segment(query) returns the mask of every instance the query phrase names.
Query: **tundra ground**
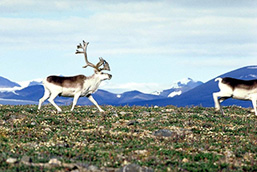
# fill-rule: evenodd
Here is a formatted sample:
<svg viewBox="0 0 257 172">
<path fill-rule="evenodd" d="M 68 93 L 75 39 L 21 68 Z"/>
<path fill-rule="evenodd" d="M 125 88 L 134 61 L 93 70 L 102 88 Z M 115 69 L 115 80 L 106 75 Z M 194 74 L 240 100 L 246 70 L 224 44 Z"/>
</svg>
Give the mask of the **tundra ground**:
<svg viewBox="0 0 257 172">
<path fill-rule="evenodd" d="M 214 108 L 194 107 L 187 108 L 170 106 L 164 107 L 130 107 L 126 106 L 122 107 L 104 106 L 105 114 L 101 114 L 92 106 L 88 106 L 76 107 L 73 113 L 69 111 L 70 106 L 62 106 L 63 112 L 57 114 L 52 106 L 43 106 L 42 111 L 37 111 L 36 105 L 24 106 L 11 106 L 5 105 L 0 107 L 0 171 L 57 171 L 71 171 L 82 166 L 94 165 L 96 171 L 114 171 L 128 164 L 133 164 L 157 171 L 257 171 L 257 118 L 254 114 L 250 114 L 249 109 L 241 108 L 233 106 L 224 108 L 224 115 L 215 112 Z M 56 160 L 56 162 L 51 164 L 50 160 Z"/>
</svg>

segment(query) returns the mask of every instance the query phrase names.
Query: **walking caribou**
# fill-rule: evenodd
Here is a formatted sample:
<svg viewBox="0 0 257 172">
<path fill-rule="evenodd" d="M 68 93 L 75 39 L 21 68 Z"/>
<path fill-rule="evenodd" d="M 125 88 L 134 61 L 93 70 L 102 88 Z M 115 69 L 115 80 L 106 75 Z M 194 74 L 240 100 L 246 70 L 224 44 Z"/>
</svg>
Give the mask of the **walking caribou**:
<svg viewBox="0 0 257 172">
<path fill-rule="evenodd" d="M 219 82 L 218 85 L 220 89 L 220 91 L 215 93 L 213 93 L 213 97 L 216 111 L 219 111 L 219 109 L 223 115 L 223 111 L 221 107 L 220 103 L 229 98 L 232 98 L 242 100 L 248 100 L 252 101 L 253 106 L 256 117 L 257 115 L 257 111 L 256 107 L 257 99 L 257 80 L 241 80 L 233 78 L 227 77 L 223 78 L 217 78 L 214 80 Z"/>
<path fill-rule="evenodd" d="M 92 95 L 98 88 L 101 82 L 105 80 L 110 80 L 113 76 L 107 73 L 103 73 L 102 70 L 110 71 L 109 65 L 103 58 L 99 58 L 100 61 L 95 65 L 89 62 L 87 56 L 87 48 L 89 42 L 82 41 L 84 43 L 77 46 L 76 54 L 83 53 L 85 58 L 86 65 L 82 68 L 90 67 L 94 68 L 94 74 L 91 76 L 78 75 L 69 77 L 55 76 L 49 76 L 43 80 L 43 85 L 45 91 L 43 97 L 39 101 L 38 109 L 40 110 L 42 104 L 46 99 L 56 108 L 58 112 L 63 111 L 55 104 L 54 100 L 58 95 L 66 97 L 73 97 L 73 102 L 72 106 L 71 111 L 73 111 L 79 97 L 85 96 L 97 107 L 100 112 L 104 112 L 104 111 L 93 98 Z M 99 67 L 103 65 L 102 69 Z"/>
</svg>

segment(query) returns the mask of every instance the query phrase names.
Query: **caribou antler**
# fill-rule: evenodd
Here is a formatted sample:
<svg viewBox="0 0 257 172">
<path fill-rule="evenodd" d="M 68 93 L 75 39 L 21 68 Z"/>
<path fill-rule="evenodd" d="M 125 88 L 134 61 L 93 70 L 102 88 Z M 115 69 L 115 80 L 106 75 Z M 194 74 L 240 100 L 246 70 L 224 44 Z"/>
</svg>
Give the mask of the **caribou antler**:
<svg viewBox="0 0 257 172">
<path fill-rule="evenodd" d="M 96 69 L 97 71 L 106 70 L 110 71 L 110 68 L 108 63 L 101 57 L 99 59 L 100 61 L 96 64 L 98 65 L 95 65 L 88 61 L 87 56 L 87 51 L 86 53 L 87 47 L 87 46 L 89 43 L 90 42 L 85 42 L 83 39 L 83 46 L 81 43 L 78 45 L 77 46 L 76 54 L 83 53 L 85 57 L 86 65 L 82 67 L 85 68 L 88 66 L 90 66 Z M 78 49 L 82 49 L 84 51 L 79 51 Z M 102 68 L 100 68 L 101 65 L 105 66 Z"/>
<path fill-rule="evenodd" d="M 83 66 L 83 68 L 86 68 L 88 66 L 92 66 L 90 67 L 96 68 L 96 66 L 88 61 L 87 56 L 87 52 L 86 52 L 88 44 L 89 44 L 89 42 L 85 42 L 83 39 L 83 46 L 81 43 L 78 45 L 77 46 L 76 54 L 78 54 L 83 53 L 85 57 L 85 60 L 87 65 Z M 82 49 L 84 51 L 79 51 L 78 49 Z"/>
<path fill-rule="evenodd" d="M 110 71 L 110 68 L 108 62 L 107 62 L 101 57 L 99 57 L 99 60 L 101 61 L 98 62 L 96 66 L 98 67 L 99 71 L 104 70 Z M 101 65 L 103 65 L 103 68 L 100 68 Z"/>
</svg>

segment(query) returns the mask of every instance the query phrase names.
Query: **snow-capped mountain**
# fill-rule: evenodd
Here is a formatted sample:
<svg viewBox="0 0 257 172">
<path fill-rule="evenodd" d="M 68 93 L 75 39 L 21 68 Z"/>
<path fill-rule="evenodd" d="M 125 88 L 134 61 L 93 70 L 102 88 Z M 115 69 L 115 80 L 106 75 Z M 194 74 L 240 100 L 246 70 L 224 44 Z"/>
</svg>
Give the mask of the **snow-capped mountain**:
<svg viewBox="0 0 257 172">
<path fill-rule="evenodd" d="M 7 88 L 20 87 L 20 85 L 19 84 L 9 80 L 3 77 L 0 77 L 0 88 Z"/>
<path fill-rule="evenodd" d="M 162 91 L 158 94 L 149 94 L 140 92 L 136 90 L 132 91 L 128 91 L 121 94 L 117 94 L 106 91 L 100 89 L 93 95 L 99 104 L 120 105 L 134 102 L 134 103 L 142 101 L 155 100 L 171 97 L 181 94 L 193 88 L 202 83 L 198 81 L 196 82 L 189 78 L 187 78 L 176 82 L 172 84 L 172 88 Z M 13 87 L 9 90 L 5 90 L 0 93 L 0 104 L 37 104 L 39 99 L 43 96 L 44 90 L 42 84 L 42 79 L 37 79 L 35 80 L 20 82 L 18 87 Z M 72 104 L 72 98 L 56 97 L 56 102 L 63 105 Z M 91 104 L 87 98 L 83 97 L 79 99 L 78 104 L 82 105 L 86 105 Z"/>
<path fill-rule="evenodd" d="M 137 105 L 150 106 L 154 105 L 163 106 L 169 105 L 182 106 L 196 106 L 213 107 L 214 105 L 212 96 L 213 92 L 219 92 L 218 83 L 213 80 L 218 77 L 231 77 L 239 79 L 249 80 L 253 79 L 257 79 L 257 66 L 249 66 L 240 68 L 216 77 L 205 83 L 202 83 L 198 81 L 194 81 L 191 79 L 186 79 L 176 82 L 172 85 L 170 89 L 165 90 L 161 91 L 158 95 L 148 94 L 143 93 L 138 91 L 133 91 L 125 92 L 121 94 L 116 94 L 103 90 L 99 90 L 93 95 L 97 102 L 101 105 Z M 0 92 L 0 104 L 37 104 L 39 98 L 41 98 L 44 90 L 42 85 L 32 85 L 16 91 L 12 92 Z M 222 103 L 222 105 L 232 105 L 234 104 L 245 107 L 250 107 L 252 106 L 250 101 L 244 101 L 229 99 Z M 56 100 L 57 103 L 63 105 L 72 104 L 72 98 L 57 97 Z M 78 104 L 82 105 L 86 105 L 91 104 L 86 97 L 79 98 Z"/>
<path fill-rule="evenodd" d="M 153 105 L 164 106 L 169 105 L 182 106 L 197 106 L 210 107 L 214 107 L 213 97 L 212 94 L 219 91 L 218 84 L 218 83 L 214 81 L 217 77 L 230 77 L 239 79 L 248 80 L 257 79 L 257 66 L 248 66 L 246 67 L 240 68 L 224 74 L 216 77 L 203 84 L 200 85 L 184 93 L 179 96 L 176 96 L 172 98 L 168 98 L 156 100 L 152 100 L 139 102 L 132 104 L 134 103 L 128 104 L 131 105 Z M 252 107 L 252 105 L 251 101 L 244 101 L 232 99 L 229 99 L 223 102 L 222 101 L 222 105 L 233 105 L 235 104 L 239 106 L 248 107 Z"/>
<path fill-rule="evenodd" d="M 218 77 L 231 77 L 239 79 L 249 80 L 253 79 L 257 79 L 257 66 L 248 66 L 246 67 L 240 68 L 216 77 L 205 83 L 202 83 L 198 81 L 195 81 L 189 78 L 173 83 L 170 89 L 162 90 L 158 95 L 148 94 L 143 93 L 138 91 L 131 91 L 125 92 L 121 94 L 116 94 L 103 90 L 99 90 L 93 95 L 97 102 L 101 105 L 133 105 L 152 106 L 156 105 L 161 106 L 171 105 L 180 106 L 197 106 L 212 107 L 214 106 L 212 94 L 215 92 L 219 91 L 218 83 L 213 80 Z M 11 88 L 22 88 L 15 91 L 0 91 L 0 104 L 37 104 L 38 101 L 43 95 L 44 90 L 42 85 L 35 85 L 29 86 L 29 83 L 27 87 L 23 88 L 17 84 L 12 85 L 7 85 Z M 221 104 L 224 105 L 232 105 L 234 104 L 245 107 L 251 107 L 252 105 L 250 101 L 243 101 L 232 99 L 228 99 Z M 56 102 L 61 105 L 67 105 L 72 103 L 72 98 L 57 97 Z M 83 105 L 92 105 L 85 96 L 79 99 L 78 104 Z"/>
<path fill-rule="evenodd" d="M 44 79 L 38 78 L 40 79 L 35 79 L 27 81 L 24 81 L 18 82 L 21 87 L 23 88 L 35 85 L 42 85 L 42 80 Z"/>
<path fill-rule="evenodd" d="M 156 95 L 151 94 L 147 94 L 137 91 L 131 91 L 125 92 L 121 94 L 116 94 L 103 90 L 99 90 L 93 95 L 97 102 L 101 105 L 135 105 L 152 106 L 156 105 L 161 106 L 171 105 L 180 106 L 196 106 L 213 107 L 214 105 L 212 96 L 213 92 L 219 92 L 218 83 L 213 80 L 218 77 L 230 77 L 247 80 L 253 79 L 257 79 L 257 66 L 249 66 L 240 68 L 216 77 L 205 83 L 193 80 L 189 78 L 178 81 L 173 84 L 170 89 L 168 89 L 161 91 Z M 21 88 L 14 91 L 0 91 L 0 104 L 37 104 L 38 101 L 43 95 L 44 90 L 42 85 L 38 82 L 36 82 L 40 85 L 35 85 L 27 84 L 28 86 L 24 88 L 18 84 L 7 82 L 11 85 L 6 84 L 10 88 Z M 231 99 L 228 99 L 221 104 L 226 105 L 231 105 L 235 104 L 240 106 L 247 107 L 252 106 L 250 101 L 243 101 Z M 72 103 L 72 98 L 57 97 L 56 102 L 61 105 L 67 105 Z M 79 99 L 78 104 L 83 105 L 92 105 L 85 96 Z M 2 85 L 6 85 L 4 81 Z M 8 80 L 4 78 L 3 81 Z M 0 84 L 1 86 L 1 79 Z"/>
<path fill-rule="evenodd" d="M 173 84 L 171 88 L 166 90 L 164 90 L 158 95 L 165 97 L 173 97 L 178 96 L 198 86 L 202 84 L 204 84 L 200 81 L 195 81 L 190 78 L 186 78 L 184 79 L 183 79 L 174 83 Z"/>
</svg>

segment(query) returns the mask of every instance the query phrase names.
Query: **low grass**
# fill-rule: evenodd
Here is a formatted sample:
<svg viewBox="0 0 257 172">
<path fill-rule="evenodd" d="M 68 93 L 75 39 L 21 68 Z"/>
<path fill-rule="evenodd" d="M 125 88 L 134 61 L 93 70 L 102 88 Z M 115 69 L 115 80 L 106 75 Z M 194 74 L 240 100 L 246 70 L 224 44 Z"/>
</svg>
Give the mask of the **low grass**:
<svg viewBox="0 0 257 172">
<path fill-rule="evenodd" d="M 37 107 L 33 105 L 27 106 L 11 106 L 5 105 L 0 107 L 0 171 L 53 171 L 57 170 L 68 171 L 68 169 L 59 167 L 57 169 L 27 166 L 21 163 L 10 164 L 5 161 L 9 158 L 15 158 L 20 161 L 24 156 L 30 157 L 33 163 L 47 163 L 51 158 L 55 158 L 64 163 L 80 163 L 91 164 L 101 168 L 110 168 L 117 169 L 129 163 L 133 163 L 142 166 L 151 168 L 156 171 L 257 171 L 257 117 L 253 114 L 249 114 L 249 109 L 245 109 L 233 106 L 224 108 L 225 116 L 215 112 L 214 108 L 192 107 L 185 108 L 172 106 L 162 107 L 140 107 L 136 106 L 130 107 L 126 106 L 122 107 L 104 106 L 106 114 L 101 114 L 96 111 L 95 107 L 88 106 L 82 107 L 76 107 L 74 112 L 69 112 L 70 106 L 62 106 L 63 113 L 56 113 L 52 106 L 44 106 L 41 111 L 37 111 Z M 172 131 L 173 135 L 169 137 L 155 136 L 154 132 L 162 129 Z"/>
</svg>

